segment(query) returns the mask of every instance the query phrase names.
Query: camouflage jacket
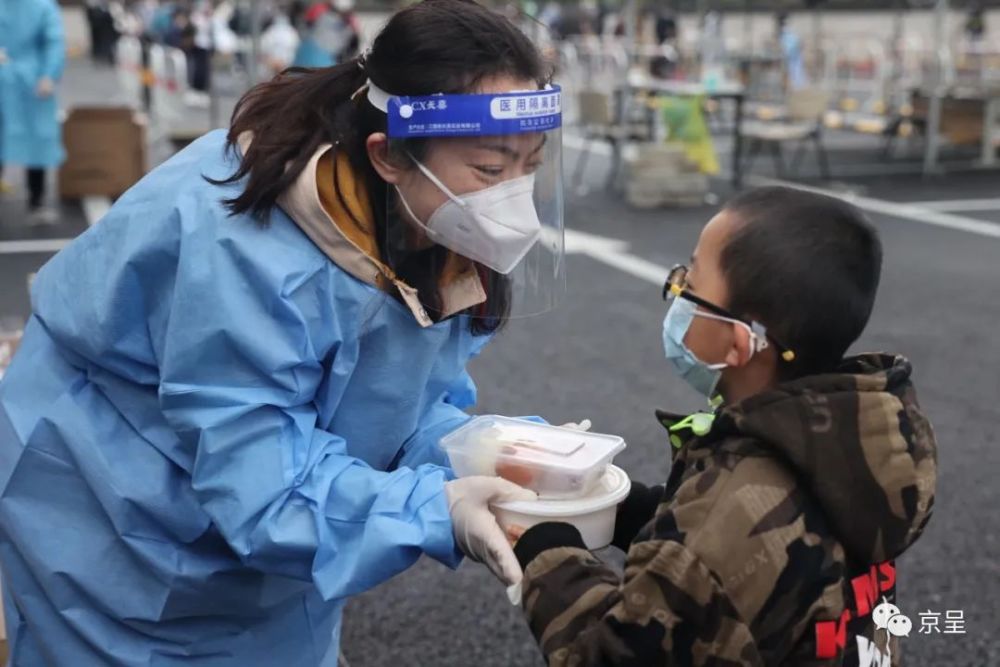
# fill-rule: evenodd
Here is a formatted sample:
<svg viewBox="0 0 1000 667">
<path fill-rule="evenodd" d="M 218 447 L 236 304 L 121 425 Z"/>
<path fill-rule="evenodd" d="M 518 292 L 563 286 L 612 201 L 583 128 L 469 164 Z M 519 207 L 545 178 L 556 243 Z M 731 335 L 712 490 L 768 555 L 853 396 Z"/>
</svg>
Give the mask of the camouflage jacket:
<svg viewBox="0 0 1000 667">
<path fill-rule="evenodd" d="M 838 373 L 801 379 L 719 410 L 708 434 L 687 439 L 676 452 L 671 473 L 655 511 L 628 546 L 624 578 L 584 549 L 576 529 L 566 524 L 545 523 L 526 532 L 514 549 L 525 568 L 522 601 L 527 620 L 550 666 L 765 665 L 885 665 L 898 663 L 897 640 L 873 626 L 871 612 L 883 596 L 892 600 L 895 582 L 894 559 L 918 538 L 931 515 L 936 477 L 936 448 L 931 425 L 921 413 L 910 378 L 911 364 L 901 357 L 870 355 L 846 360 Z"/>
</svg>

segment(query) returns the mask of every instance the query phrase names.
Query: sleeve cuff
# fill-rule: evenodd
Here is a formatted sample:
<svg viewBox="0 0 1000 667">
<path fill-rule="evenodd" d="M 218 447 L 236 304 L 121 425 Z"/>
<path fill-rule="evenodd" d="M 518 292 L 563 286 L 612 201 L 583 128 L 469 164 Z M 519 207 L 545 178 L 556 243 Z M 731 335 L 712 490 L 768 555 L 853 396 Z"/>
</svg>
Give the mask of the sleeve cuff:
<svg viewBox="0 0 1000 667">
<path fill-rule="evenodd" d="M 525 532 L 514 547 L 514 552 L 522 568 L 526 569 L 529 563 L 546 550 L 562 547 L 573 547 L 587 549 L 578 528 L 570 524 L 561 522 L 548 522 L 536 525 Z"/>
<path fill-rule="evenodd" d="M 425 526 L 425 538 L 423 546 L 424 553 L 435 560 L 452 569 L 457 569 L 464 557 L 454 538 L 453 527 L 444 485 L 453 474 L 450 470 L 431 466 L 422 466 L 420 472 L 428 471 L 424 483 L 434 485 L 440 484 L 440 488 L 420 509 L 421 519 Z"/>
<path fill-rule="evenodd" d="M 637 482 L 633 482 L 632 489 L 628 497 L 618 508 L 612 545 L 624 551 L 628 551 L 630 545 L 635 539 L 640 530 L 654 517 L 664 494 L 664 485 L 649 487 Z"/>
</svg>

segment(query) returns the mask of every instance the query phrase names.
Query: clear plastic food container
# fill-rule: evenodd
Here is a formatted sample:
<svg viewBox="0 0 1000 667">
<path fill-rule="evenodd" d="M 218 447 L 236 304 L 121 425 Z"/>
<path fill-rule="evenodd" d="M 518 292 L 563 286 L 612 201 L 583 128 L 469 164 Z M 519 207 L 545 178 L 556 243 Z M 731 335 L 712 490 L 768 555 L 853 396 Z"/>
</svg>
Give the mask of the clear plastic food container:
<svg viewBox="0 0 1000 667">
<path fill-rule="evenodd" d="M 535 491 L 543 498 L 573 498 L 583 496 L 593 489 L 602 477 L 613 458 L 626 447 L 624 440 L 617 436 L 586 432 L 518 419 L 492 415 L 475 417 L 461 428 L 442 438 L 441 447 L 446 451 L 457 476 L 496 475 Z"/>
</svg>

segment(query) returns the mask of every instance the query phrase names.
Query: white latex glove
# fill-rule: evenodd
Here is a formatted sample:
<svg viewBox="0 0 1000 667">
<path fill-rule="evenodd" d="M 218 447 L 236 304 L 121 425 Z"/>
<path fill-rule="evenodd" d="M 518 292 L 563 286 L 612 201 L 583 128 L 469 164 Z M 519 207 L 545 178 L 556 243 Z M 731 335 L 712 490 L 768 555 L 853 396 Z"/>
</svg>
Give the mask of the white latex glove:
<svg viewBox="0 0 1000 667">
<path fill-rule="evenodd" d="M 506 588 L 506 593 L 510 602 L 514 606 L 519 607 L 521 606 L 522 590 L 523 592 L 522 586 L 523 580 Z"/>
<path fill-rule="evenodd" d="M 474 476 L 455 480 L 444 484 L 455 537 L 459 547 L 471 559 L 484 564 L 508 586 L 519 582 L 522 577 L 521 569 L 503 529 L 498 524 L 490 508 L 493 503 L 536 500 L 537 496 L 534 492 L 498 477 Z"/>
<path fill-rule="evenodd" d="M 562 428 L 566 428 L 585 432 L 590 430 L 592 426 L 591 420 L 585 419 L 577 423 L 573 422 L 567 423 L 562 425 Z"/>
</svg>

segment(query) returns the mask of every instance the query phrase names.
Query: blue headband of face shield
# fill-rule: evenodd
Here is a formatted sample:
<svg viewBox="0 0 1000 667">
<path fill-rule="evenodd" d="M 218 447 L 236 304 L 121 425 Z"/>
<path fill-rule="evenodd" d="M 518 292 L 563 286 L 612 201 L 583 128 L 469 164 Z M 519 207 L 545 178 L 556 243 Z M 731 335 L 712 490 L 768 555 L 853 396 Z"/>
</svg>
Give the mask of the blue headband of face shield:
<svg viewBox="0 0 1000 667">
<path fill-rule="evenodd" d="M 388 121 L 388 136 L 392 139 L 431 137 L 453 137 L 492 136 L 545 132 L 561 128 L 561 88 L 555 85 L 547 86 L 544 90 L 507 92 L 495 94 L 443 94 L 424 96 L 394 96 L 368 81 L 368 101 L 376 108 L 386 113 Z"/>
<path fill-rule="evenodd" d="M 565 291 L 561 146 L 561 90 L 555 86 L 540 90 L 466 94 L 392 95 L 370 81 L 355 94 L 366 95 L 370 105 L 386 113 L 386 131 L 390 149 L 396 155 L 408 154 L 425 178 L 410 176 L 388 189 L 385 224 L 394 229 L 419 229 L 421 238 L 448 249 L 503 277 L 503 291 L 509 295 L 509 318 L 518 318 L 549 311 Z M 451 160 L 447 151 L 476 159 Z"/>
</svg>

